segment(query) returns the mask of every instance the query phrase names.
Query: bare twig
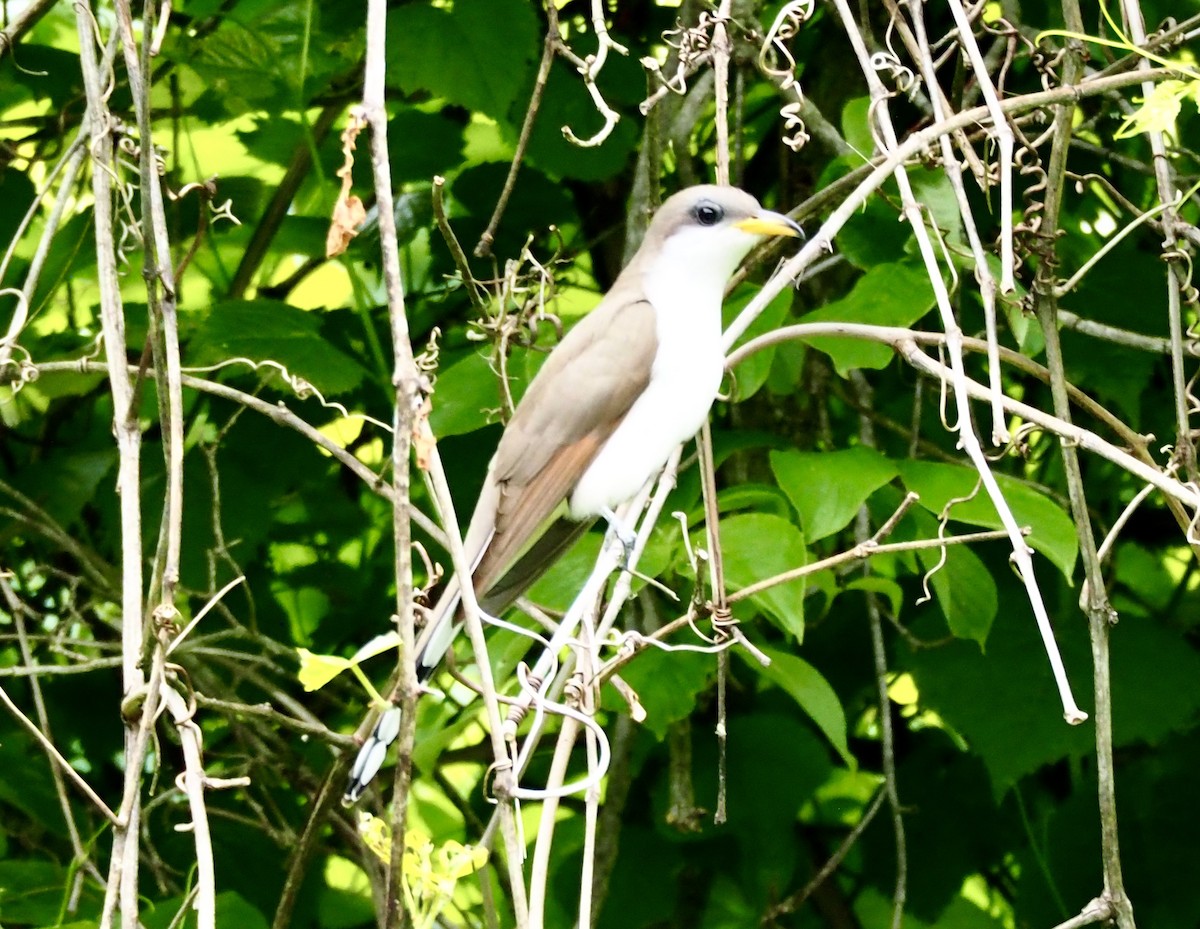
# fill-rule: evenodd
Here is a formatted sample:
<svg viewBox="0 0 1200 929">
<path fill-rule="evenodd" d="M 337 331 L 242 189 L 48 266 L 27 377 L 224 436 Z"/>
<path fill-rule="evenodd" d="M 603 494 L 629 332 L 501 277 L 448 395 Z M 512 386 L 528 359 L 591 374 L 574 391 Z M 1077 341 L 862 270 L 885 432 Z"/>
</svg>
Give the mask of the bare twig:
<svg viewBox="0 0 1200 929">
<path fill-rule="evenodd" d="M 504 185 L 485 230 L 474 248 L 474 254 L 478 257 L 489 257 L 496 232 L 515 186 L 518 172 L 523 161 L 541 103 L 552 64 L 562 39 L 557 16 L 557 8 L 553 0 L 546 3 L 547 31 L 543 40 L 543 52 L 520 132 Z"/>
<path fill-rule="evenodd" d="M 4 30 L 0 31 L 0 61 L 7 54 L 12 53 L 15 46 L 24 35 L 47 13 L 53 8 L 55 0 L 35 0 L 21 9 Z"/>
<path fill-rule="evenodd" d="M 393 354 L 392 384 L 395 391 L 392 445 L 394 571 L 396 591 L 396 617 L 402 644 L 397 656 L 398 695 L 402 716 L 397 744 L 398 760 L 394 773 L 394 794 L 391 823 L 392 851 L 387 874 L 384 926 L 388 929 L 407 923 L 401 887 L 411 776 L 411 757 L 415 733 L 416 678 L 411 538 L 410 450 L 423 403 L 422 378 L 415 364 L 409 339 L 392 192 L 384 94 L 387 9 L 385 0 L 369 0 L 367 12 L 367 50 L 361 110 L 351 117 L 371 126 L 371 159 L 379 219 L 382 264 L 386 287 Z"/>
<path fill-rule="evenodd" d="M 1119 852 L 1112 745 L 1112 703 L 1108 654 L 1110 627 L 1116 620 L 1116 613 L 1108 599 L 1075 444 L 1060 440 L 1070 505 L 1078 539 L 1088 597 L 1085 607 L 1092 646 L 1098 786 L 1105 897 L 1112 903 L 1119 929 L 1134 929 L 1132 906 L 1125 893 Z M 1063 106 L 1056 109 L 1038 241 L 1045 243 L 1033 284 L 1034 307 L 1045 340 L 1047 366 L 1051 374 L 1051 395 L 1056 416 L 1070 423 L 1070 405 L 1065 386 L 1065 369 L 1058 329 L 1054 247 L 1062 198 L 1062 185 L 1072 131 L 1073 107 Z M 1069 42 L 1063 65 L 1063 82 L 1073 83 L 1082 71 L 1081 47 Z M 1082 34 L 1083 22 L 1078 0 L 1063 0 L 1064 16 L 1068 29 Z M 1181 341 L 1174 341 L 1173 359 L 1182 362 Z"/>
<path fill-rule="evenodd" d="M 114 826 L 120 826 L 120 819 L 95 792 L 87 782 L 74 769 L 35 723 L 27 717 L 11 699 L 3 687 L 0 687 L 0 699 L 22 726 L 27 729 L 41 745 L 51 761 Z"/>
<path fill-rule="evenodd" d="M 896 872 L 893 892 L 892 929 L 900 929 L 907 895 L 907 849 L 905 828 L 897 781 L 891 698 L 888 693 L 889 679 L 887 653 L 884 641 L 880 606 L 876 593 L 867 589 L 864 593 L 870 626 L 873 659 L 876 679 L 882 761 L 884 780 L 882 793 L 886 795 L 891 813 L 896 861 Z M 862 407 L 868 409 L 873 405 L 872 391 L 861 372 L 852 372 L 851 382 Z M 859 545 L 871 542 L 869 509 L 864 505 L 859 508 L 855 525 L 855 535 Z M 869 417 L 860 414 L 860 439 L 865 447 L 874 448 L 876 444 L 873 425 Z M 870 565 L 866 564 L 863 569 L 864 575 L 870 575 Z"/>
<path fill-rule="evenodd" d="M 764 923 L 773 923 L 780 917 L 795 912 L 836 870 L 849 852 L 858 841 L 881 808 L 888 795 L 887 790 L 880 790 L 861 815 L 858 821 L 826 862 L 803 888 L 771 907 L 763 917 Z"/>
</svg>

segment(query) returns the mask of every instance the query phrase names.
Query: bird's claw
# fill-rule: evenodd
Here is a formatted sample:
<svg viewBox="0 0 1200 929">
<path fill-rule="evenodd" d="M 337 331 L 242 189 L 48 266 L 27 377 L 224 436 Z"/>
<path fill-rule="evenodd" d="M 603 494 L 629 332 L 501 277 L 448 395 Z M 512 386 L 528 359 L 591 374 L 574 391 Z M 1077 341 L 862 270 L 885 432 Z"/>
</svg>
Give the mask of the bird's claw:
<svg viewBox="0 0 1200 929">
<path fill-rule="evenodd" d="M 619 570 L 628 571 L 632 560 L 637 538 L 636 532 L 630 527 L 620 520 L 612 510 L 606 509 L 601 512 L 601 516 L 608 522 L 611 536 L 621 545 L 622 552 L 618 564 Z"/>
</svg>

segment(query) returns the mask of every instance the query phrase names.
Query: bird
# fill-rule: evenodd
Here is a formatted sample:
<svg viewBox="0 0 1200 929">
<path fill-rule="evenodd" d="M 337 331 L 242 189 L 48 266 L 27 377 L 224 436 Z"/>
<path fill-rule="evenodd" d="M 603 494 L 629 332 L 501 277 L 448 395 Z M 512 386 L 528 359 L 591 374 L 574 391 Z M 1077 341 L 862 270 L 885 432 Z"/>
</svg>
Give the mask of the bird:
<svg viewBox="0 0 1200 929">
<path fill-rule="evenodd" d="M 500 438 L 463 543 L 480 609 L 488 615 L 499 615 L 599 518 L 605 518 L 628 550 L 633 535 L 616 520 L 615 509 L 633 497 L 662 468 L 675 448 L 698 433 L 717 395 L 724 371 L 721 310 L 726 284 L 754 244 L 769 236 L 804 237 L 801 228 L 790 217 L 763 208 L 752 195 L 734 187 L 696 184 L 667 198 L 650 221 L 642 244 L 598 305 L 566 334 L 531 381 Z M 455 576 L 432 608 L 417 643 L 416 676 L 423 685 L 437 668 L 462 625 L 460 579 Z M 353 764 L 343 802 L 354 803 L 377 772 L 400 729 L 399 709 L 393 705 L 383 712 Z"/>
</svg>

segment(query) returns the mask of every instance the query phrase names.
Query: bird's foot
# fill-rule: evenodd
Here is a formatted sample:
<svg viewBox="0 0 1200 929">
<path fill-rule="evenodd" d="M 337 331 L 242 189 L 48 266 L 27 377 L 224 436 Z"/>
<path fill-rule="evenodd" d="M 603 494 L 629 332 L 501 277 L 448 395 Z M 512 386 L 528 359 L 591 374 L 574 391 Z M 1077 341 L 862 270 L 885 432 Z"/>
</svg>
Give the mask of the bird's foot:
<svg viewBox="0 0 1200 929">
<path fill-rule="evenodd" d="M 622 547 L 622 552 L 619 564 L 620 570 L 629 570 L 637 537 L 633 529 L 621 520 L 611 509 L 606 508 L 601 511 L 600 515 L 605 519 L 609 526 L 609 536 L 616 539 Z"/>
</svg>

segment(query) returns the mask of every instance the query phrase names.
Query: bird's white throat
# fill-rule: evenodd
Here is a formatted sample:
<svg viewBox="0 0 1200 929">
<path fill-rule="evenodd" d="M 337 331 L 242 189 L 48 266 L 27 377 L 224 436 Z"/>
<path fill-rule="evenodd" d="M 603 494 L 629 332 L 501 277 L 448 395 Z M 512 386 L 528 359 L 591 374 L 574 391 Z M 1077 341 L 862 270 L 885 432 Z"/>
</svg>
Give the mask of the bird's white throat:
<svg viewBox="0 0 1200 929">
<path fill-rule="evenodd" d="M 594 516 L 631 498 L 671 454 L 676 445 L 694 436 L 706 418 L 720 386 L 724 362 L 721 309 L 725 286 L 735 269 L 757 238 L 734 228 L 691 228 L 669 237 L 652 263 L 643 270 L 642 286 L 647 300 L 655 307 L 657 350 L 647 388 L 581 478 L 569 501 L 571 514 L 578 518 Z"/>
</svg>

